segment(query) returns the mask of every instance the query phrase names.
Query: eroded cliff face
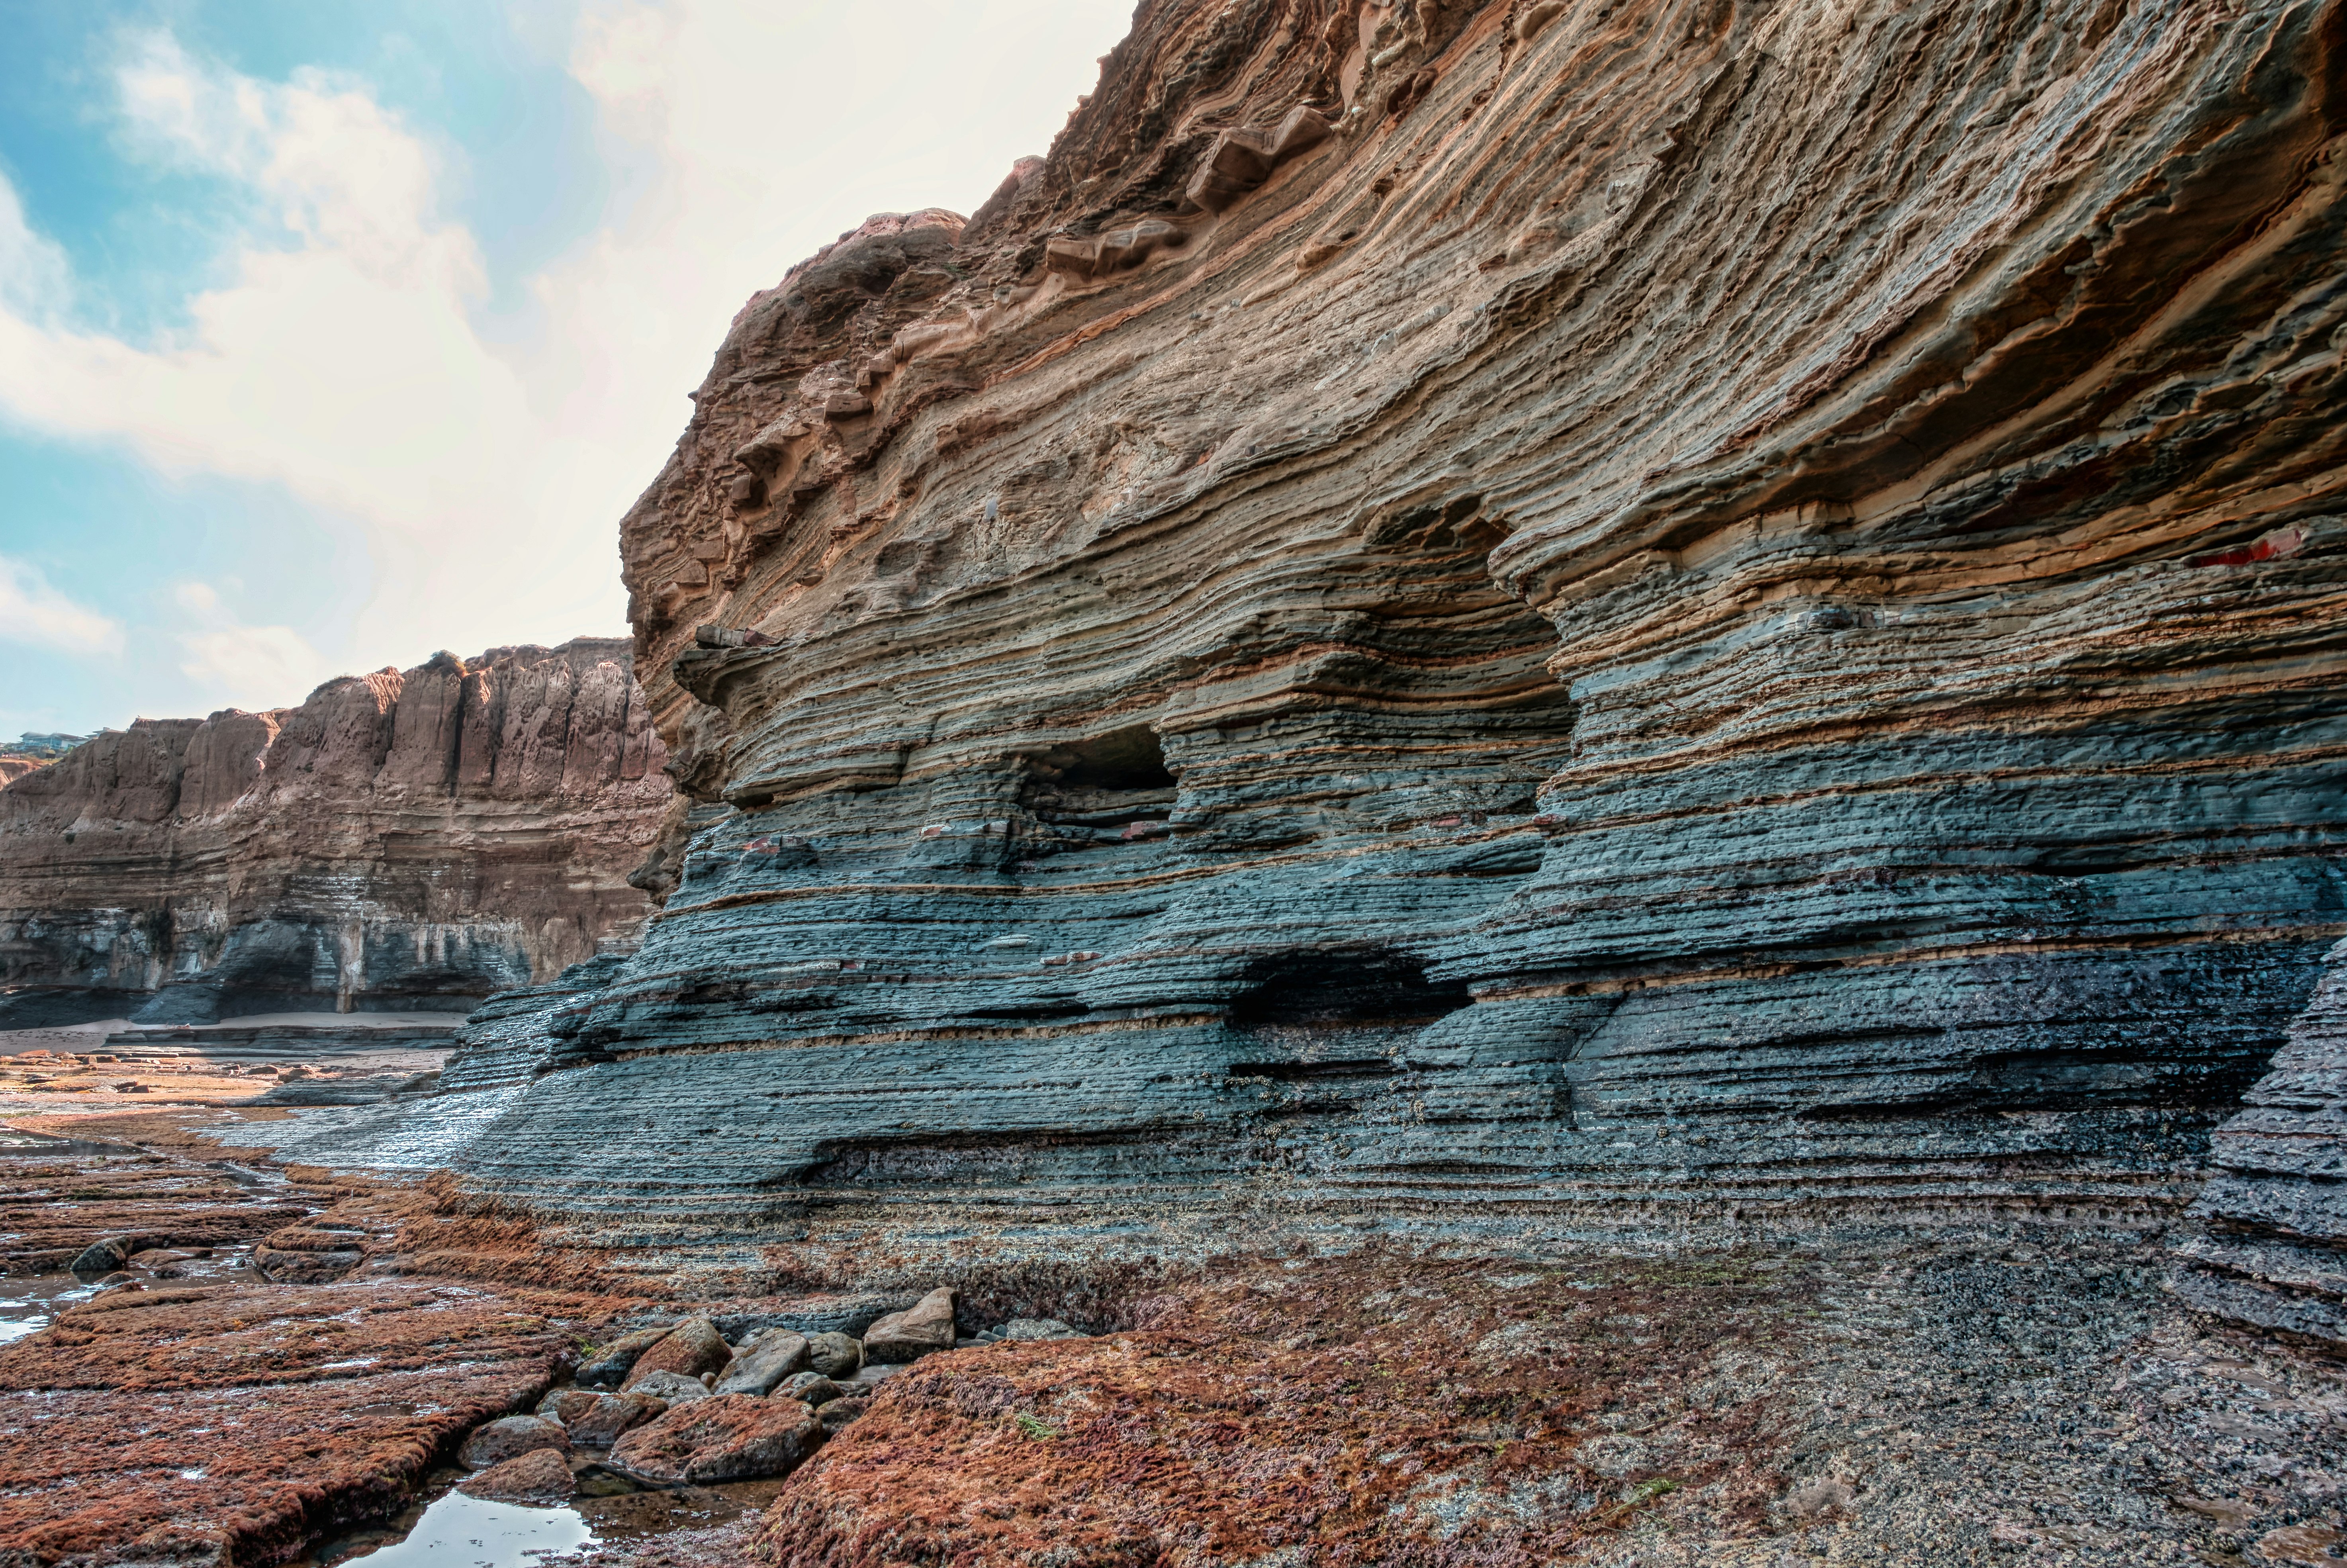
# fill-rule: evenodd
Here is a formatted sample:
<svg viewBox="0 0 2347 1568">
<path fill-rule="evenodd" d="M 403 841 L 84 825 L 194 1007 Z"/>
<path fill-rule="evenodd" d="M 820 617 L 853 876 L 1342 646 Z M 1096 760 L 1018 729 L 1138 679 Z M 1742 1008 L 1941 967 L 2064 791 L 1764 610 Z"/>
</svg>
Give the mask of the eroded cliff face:
<svg viewBox="0 0 2347 1568">
<path fill-rule="evenodd" d="M 479 1182 L 575 1210 L 669 1204 L 702 1229 L 847 1202 L 1064 1204 L 1071 1242 L 1105 1247 L 1179 1212 L 1258 1202 L 1334 1225 L 1365 1208 L 1519 1230 L 1791 1214 L 2157 1215 L 2192 1193 L 2215 1125 L 2261 1074 L 2342 929 L 2342 741 L 2341 8 L 2310 4 L 1463 4 L 1150 2 L 1047 159 L 1024 163 L 968 222 L 939 210 L 874 219 L 749 302 L 723 345 L 675 456 L 623 528 L 646 695 L 699 806 L 661 853 L 674 888 L 635 958 L 516 1003 L 452 1150 Z"/>
<path fill-rule="evenodd" d="M 557 649 L 513 648 L 327 682 L 296 708 L 138 723 L 98 736 L 0 791 L 0 1008 L 16 1024 L 132 1012 L 147 1021 L 209 1021 L 220 1016 L 284 1010 L 466 1009 L 486 993 L 549 976 L 641 922 L 650 900 L 626 883 L 668 805 L 671 791 L 624 640 L 579 640 Z"/>
</svg>

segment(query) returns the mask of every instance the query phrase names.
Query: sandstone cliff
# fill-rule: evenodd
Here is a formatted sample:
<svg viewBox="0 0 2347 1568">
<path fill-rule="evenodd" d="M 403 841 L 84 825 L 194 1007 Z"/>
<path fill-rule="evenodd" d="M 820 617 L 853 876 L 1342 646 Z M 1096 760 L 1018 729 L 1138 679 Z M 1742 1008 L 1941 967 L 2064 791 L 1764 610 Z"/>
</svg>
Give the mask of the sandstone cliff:
<svg viewBox="0 0 2347 1568">
<path fill-rule="evenodd" d="M 622 528 L 644 692 L 693 798 L 659 855 L 668 901 L 635 957 L 510 1004 L 456 1145 L 477 1181 L 577 1210 L 663 1200 L 701 1225 L 875 1199 L 1125 1204 L 1117 1227 L 1052 1234 L 1134 1246 L 1183 1204 L 1424 1212 L 1437 1226 L 1757 1222 L 1773 1214 L 2159 1217 L 2196 1190 L 2214 1127 L 2261 1074 L 2343 927 L 2342 387 L 2343 18 L 2337 4 L 1579 3 L 1150 0 L 1047 159 L 1025 161 L 968 221 L 939 210 L 872 219 L 746 305 L 721 349 L 674 456 Z"/>
<path fill-rule="evenodd" d="M 326 682 L 297 708 L 138 723 L 97 736 L 0 791 L 0 1015 L 20 1024 L 132 1012 L 149 1021 L 206 1021 L 225 1014 L 313 1009 L 465 1009 L 488 991 L 528 983 L 595 954 L 599 940 L 634 929 L 650 903 L 628 885 L 671 794 L 624 641 L 583 639 L 557 649 L 516 648 Z"/>
</svg>

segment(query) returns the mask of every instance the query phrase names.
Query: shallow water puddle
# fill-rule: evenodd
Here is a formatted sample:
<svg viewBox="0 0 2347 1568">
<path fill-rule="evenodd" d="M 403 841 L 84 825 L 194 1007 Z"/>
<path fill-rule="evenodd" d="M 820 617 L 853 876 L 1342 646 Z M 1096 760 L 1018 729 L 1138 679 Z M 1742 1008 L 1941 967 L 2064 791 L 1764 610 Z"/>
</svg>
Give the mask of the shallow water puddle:
<svg viewBox="0 0 2347 1568">
<path fill-rule="evenodd" d="M 597 1532 L 575 1508 L 532 1507 L 478 1500 L 451 1491 L 415 1513 L 414 1522 L 398 1534 L 408 1515 L 391 1522 L 380 1535 L 354 1537 L 323 1549 L 310 1561 L 321 1566 L 363 1562 L 370 1568 L 528 1568 L 540 1557 L 579 1549 L 597 1541 Z"/>
<path fill-rule="evenodd" d="M 586 1464 L 579 1472 L 581 1496 L 566 1507 L 524 1506 L 476 1500 L 451 1490 L 459 1475 L 443 1471 L 429 1501 L 395 1518 L 323 1544 L 296 1568 L 341 1568 L 347 1563 L 367 1568 L 534 1568 L 544 1558 L 600 1543 L 651 1538 L 677 1531 L 711 1526 L 764 1508 L 784 1483 L 780 1479 L 664 1490 L 639 1485 L 599 1465 Z"/>
<path fill-rule="evenodd" d="M 84 1283 L 70 1273 L 0 1276 L 0 1344 L 11 1343 L 45 1328 L 61 1309 L 97 1294 L 96 1282 Z"/>
</svg>

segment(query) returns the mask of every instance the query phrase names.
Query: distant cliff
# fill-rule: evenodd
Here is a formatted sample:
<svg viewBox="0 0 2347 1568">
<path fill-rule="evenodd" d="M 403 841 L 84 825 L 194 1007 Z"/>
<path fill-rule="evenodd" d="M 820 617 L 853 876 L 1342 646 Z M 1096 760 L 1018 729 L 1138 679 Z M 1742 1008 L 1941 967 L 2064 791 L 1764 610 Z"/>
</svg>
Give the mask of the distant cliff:
<svg viewBox="0 0 2347 1568">
<path fill-rule="evenodd" d="M 0 1026 L 132 1012 L 154 1021 L 191 1021 L 271 1010 L 464 1009 L 487 992 L 552 975 L 641 919 L 650 900 L 624 881 L 653 836 L 671 794 L 624 640 L 579 640 L 558 648 L 518 647 L 328 682 L 296 708 L 138 723 L 97 736 L 0 790 Z"/>
</svg>

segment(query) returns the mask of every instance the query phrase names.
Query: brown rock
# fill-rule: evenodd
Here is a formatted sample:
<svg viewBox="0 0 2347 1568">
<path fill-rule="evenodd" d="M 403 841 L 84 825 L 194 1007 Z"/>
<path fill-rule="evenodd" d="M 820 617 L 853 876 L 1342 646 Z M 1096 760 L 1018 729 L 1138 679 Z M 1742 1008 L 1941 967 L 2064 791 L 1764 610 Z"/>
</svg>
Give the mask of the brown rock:
<svg viewBox="0 0 2347 1568">
<path fill-rule="evenodd" d="M 576 1479 L 563 1453 L 551 1448 L 538 1448 L 461 1481 L 457 1489 L 468 1495 L 485 1500 L 526 1504 L 551 1504 L 569 1500 L 577 1491 Z"/>
<path fill-rule="evenodd" d="M 623 1434 L 663 1414 L 669 1408 L 668 1401 L 638 1392 L 624 1392 L 602 1398 L 591 1408 L 569 1423 L 569 1435 L 580 1447 L 609 1448 Z"/>
<path fill-rule="evenodd" d="M 766 1395 L 783 1381 L 806 1366 L 809 1344 L 805 1337 L 788 1329 L 778 1328 L 768 1331 L 750 1348 L 735 1358 L 714 1387 L 714 1393 Z"/>
<path fill-rule="evenodd" d="M 582 640 L 557 648 L 504 648 L 466 662 L 443 653 L 420 667 L 329 681 L 294 708 L 137 723 L 97 736 L 0 791 L 0 929 L 10 931 L 0 986 L 36 988 L 0 1008 L 0 1017 L 54 997 L 90 997 L 85 1018 L 150 1009 L 149 1022 L 208 1022 L 227 1011 L 330 1010 L 479 996 L 594 957 L 598 941 L 640 921 L 649 901 L 625 881 L 666 809 L 670 789 L 624 641 Z M 360 924 L 329 889 L 363 885 L 369 915 Z M 202 907 L 200 920 L 166 914 Z"/>
<path fill-rule="evenodd" d="M 725 1369 L 733 1354 L 709 1317 L 697 1316 L 678 1325 L 641 1355 L 621 1387 L 630 1387 L 649 1373 L 665 1371 L 693 1378 Z"/>
<path fill-rule="evenodd" d="M 584 1386 L 619 1386 L 634 1368 L 639 1358 L 669 1334 L 670 1324 L 632 1330 L 594 1351 L 591 1358 L 579 1369 L 576 1381 Z"/>
<path fill-rule="evenodd" d="M 933 1352 L 955 1348 L 955 1293 L 948 1287 L 930 1292 L 912 1308 L 882 1317 L 868 1327 L 863 1338 L 863 1353 L 866 1360 L 887 1363 L 908 1362 Z"/>
<path fill-rule="evenodd" d="M 609 1396 L 591 1390 L 575 1388 L 550 1390 L 538 1403 L 535 1413 L 561 1422 L 567 1430 L 595 1409 Z"/>
<path fill-rule="evenodd" d="M 869 1406 L 868 1397 L 844 1397 L 825 1402 L 817 1409 L 818 1420 L 826 1434 L 834 1432 L 853 1422 L 864 1414 Z"/>
<path fill-rule="evenodd" d="M 469 1434 L 459 1453 L 460 1462 L 469 1469 L 480 1470 L 490 1468 L 533 1450 L 547 1450 L 566 1455 L 570 1451 L 570 1440 L 561 1425 L 532 1415 L 513 1415 L 486 1424 Z"/>
<path fill-rule="evenodd" d="M 681 1406 L 621 1438 L 611 1451 L 611 1464 L 651 1480 L 703 1484 L 785 1474 L 805 1460 L 821 1441 L 823 1430 L 811 1409 L 794 1400 L 727 1395 Z"/>
</svg>

